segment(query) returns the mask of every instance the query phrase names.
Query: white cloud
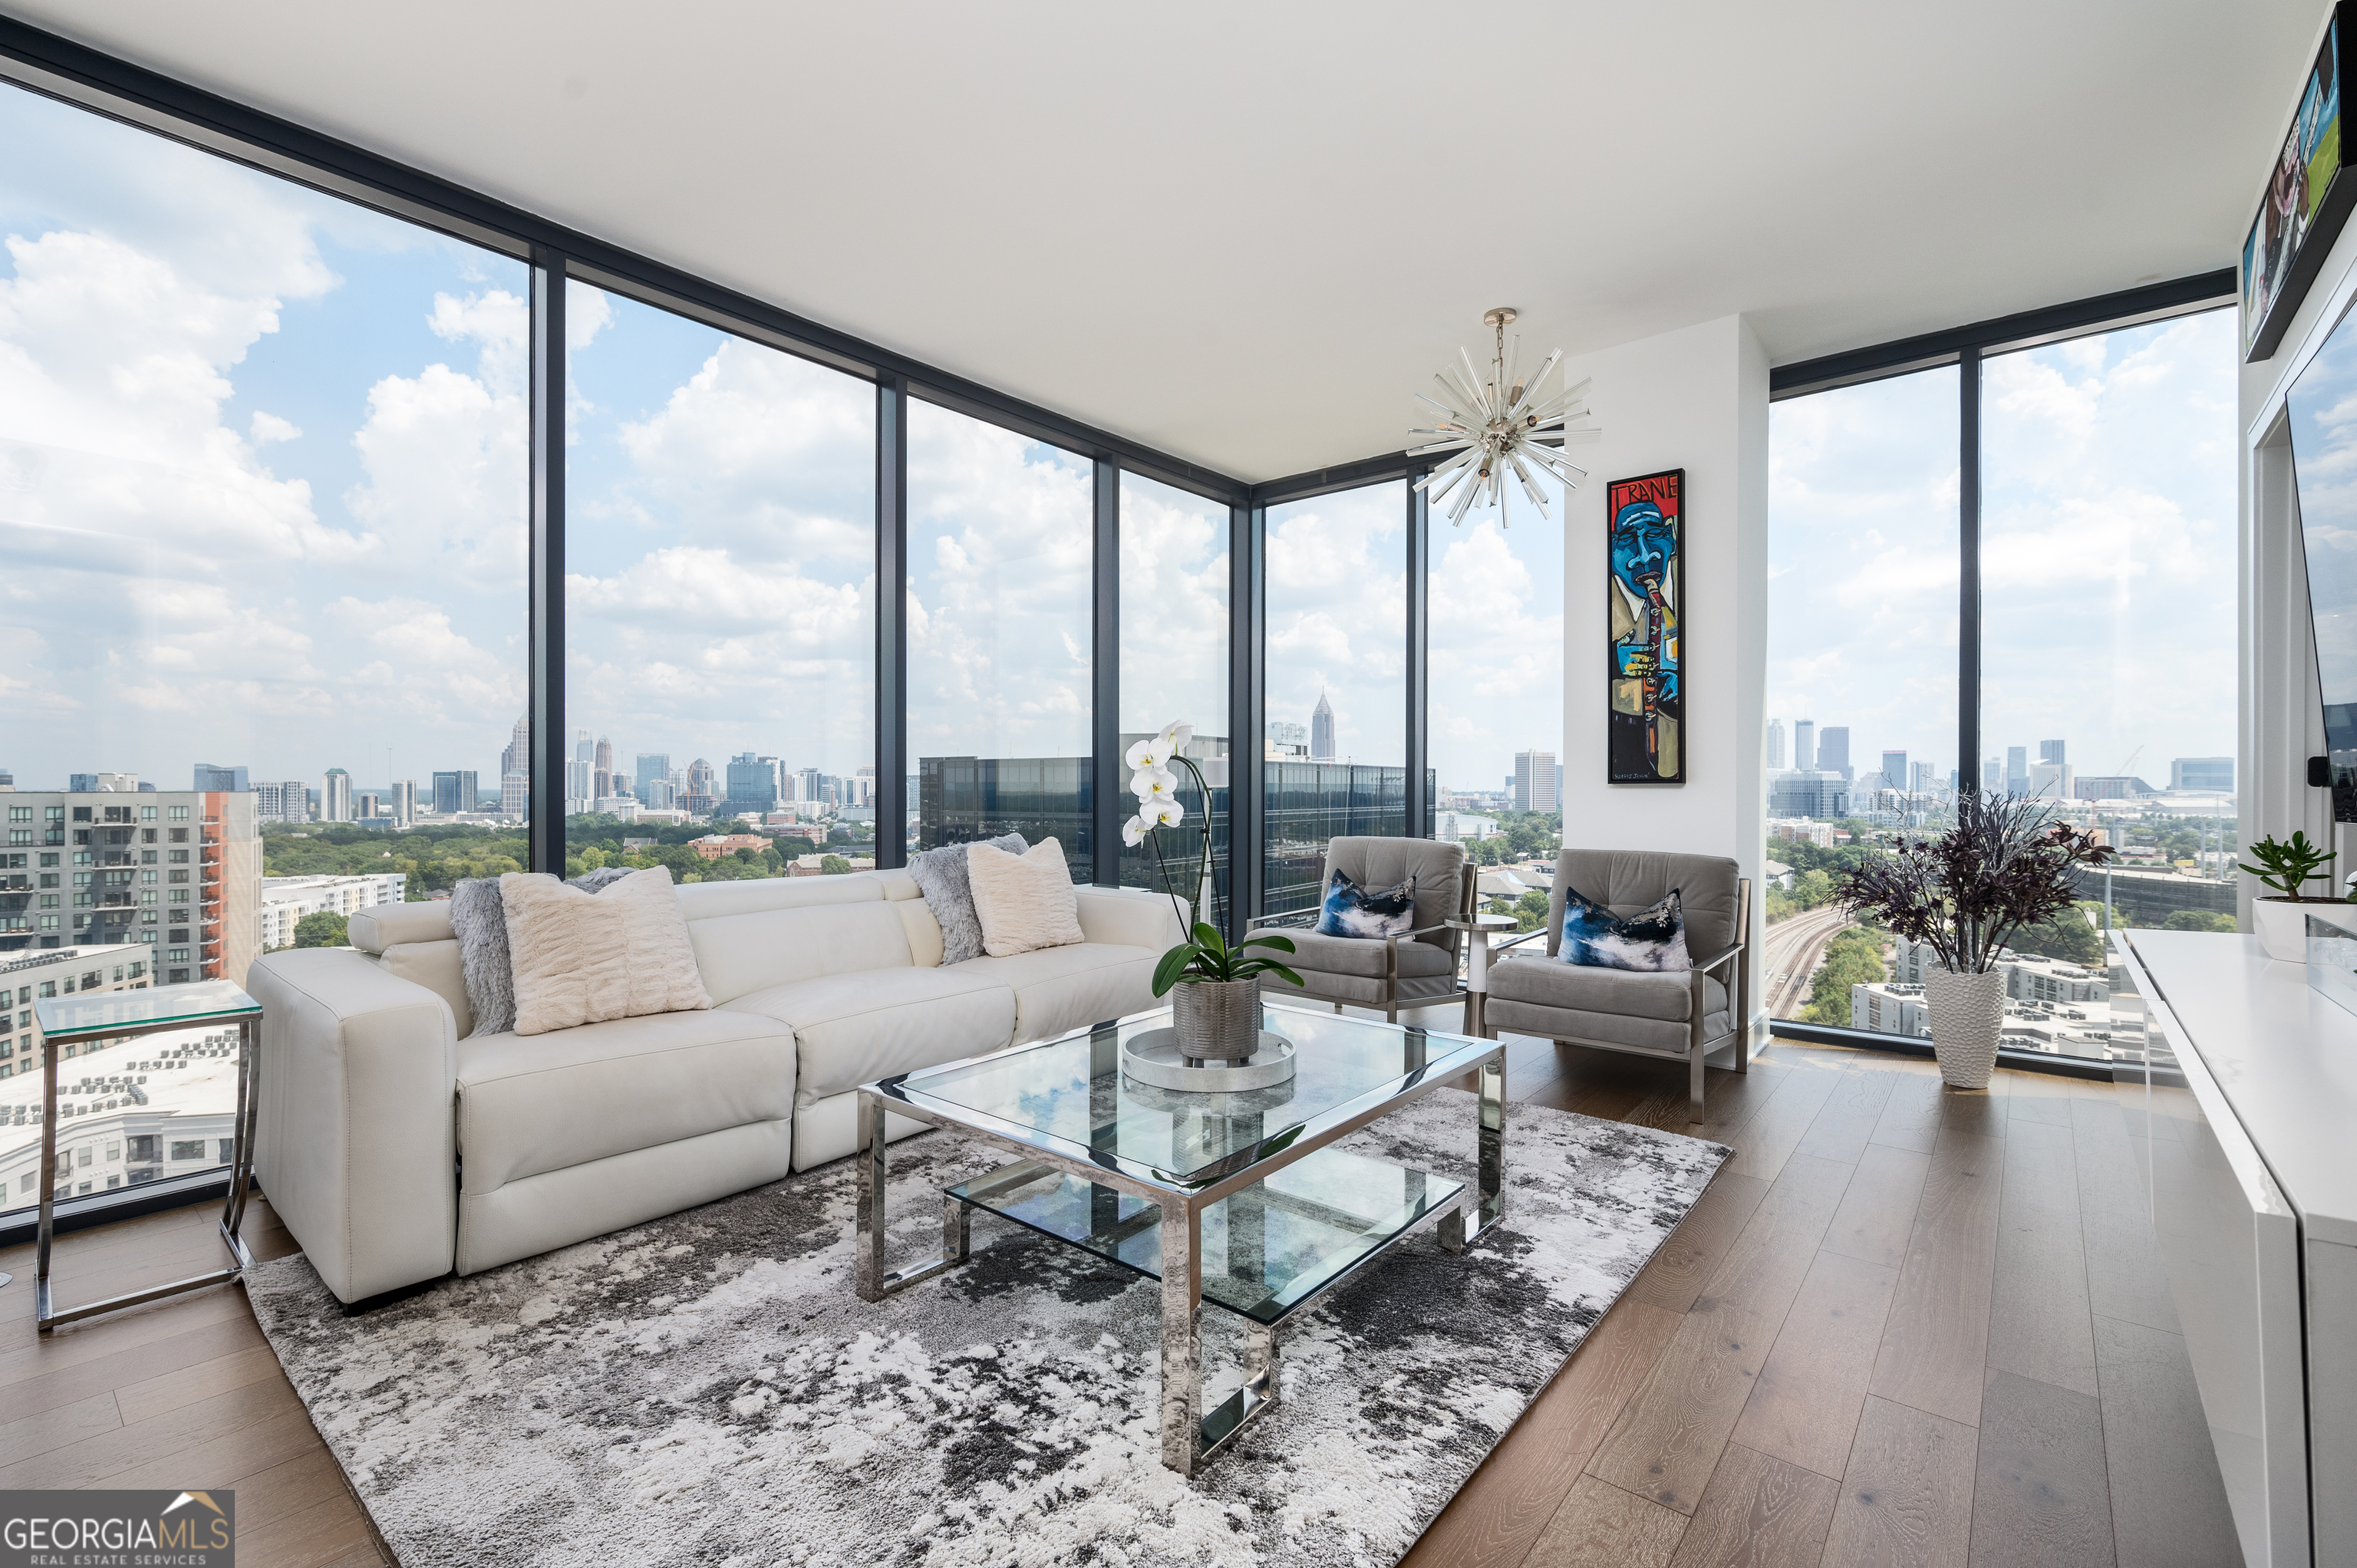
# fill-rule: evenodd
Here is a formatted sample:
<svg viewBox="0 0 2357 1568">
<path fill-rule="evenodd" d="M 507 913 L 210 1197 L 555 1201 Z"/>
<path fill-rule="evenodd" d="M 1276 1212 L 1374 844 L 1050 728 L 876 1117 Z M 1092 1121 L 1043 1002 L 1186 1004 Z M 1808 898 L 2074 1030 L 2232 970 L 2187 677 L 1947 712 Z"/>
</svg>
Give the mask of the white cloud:
<svg viewBox="0 0 2357 1568">
<path fill-rule="evenodd" d="M 289 421 L 279 416 L 257 410 L 253 415 L 249 424 L 249 439 L 255 447 L 298 439 L 302 434 L 301 430 Z"/>
<path fill-rule="evenodd" d="M 1271 508 L 1266 532 L 1266 710 L 1269 720 L 1308 725 L 1322 691 L 1333 707 L 1340 759 L 1397 766 L 1404 757 L 1405 688 L 1405 485 L 1395 481 Z"/>
</svg>

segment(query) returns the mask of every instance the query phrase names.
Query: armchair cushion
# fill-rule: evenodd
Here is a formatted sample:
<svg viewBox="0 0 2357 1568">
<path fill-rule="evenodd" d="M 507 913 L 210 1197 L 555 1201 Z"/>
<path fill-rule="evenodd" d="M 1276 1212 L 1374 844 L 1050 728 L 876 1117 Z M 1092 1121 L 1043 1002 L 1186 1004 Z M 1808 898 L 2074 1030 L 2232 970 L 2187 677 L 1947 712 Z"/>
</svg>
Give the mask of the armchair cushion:
<svg viewBox="0 0 2357 1568">
<path fill-rule="evenodd" d="M 1677 888 L 1690 955 L 1714 955 L 1734 944 L 1738 921 L 1739 869 L 1734 860 L 1723 857 L 1658 852 L 1565 848 L 1559 854 L 1550 906 L 1548 951 L 1557 952 L 1568 890 L 1573 887 L 1623 918 L 1641 912 Z"/>
<path fill-rule="evenodd" d="M 1362 887 L 1388 888 L 1413 877 L 1415 885 L 1415 915 L 1410 929 L 1421 929 L 1437 927 L 1460 910 L 1464 851 L 1458 843 L 1419 839 L 1344 835 L 1329 840 L 1323 869 L 1323 885 L 1330 886 L 1333 873 L 1340 869 Z M 1454 954 L 1458 950 L 1454 933 L 1440 929 L 1415 940 Z"/>
<path fill-rule="evenodd" d="M 1331 870 L 1316 929 L 1317 935 L 1347 940 L 1384 939 L 1415 929 L 1416 880 L 1413 875 L 1394 886 L 1380 889 L 1361 885 L 1343 869 Z"/>
<path fill-rule="evenodd" d="M 1305 972 L 1313 970 L 1329 974 L 1347 974 L 1379 980 L 1386 974 L 1386 942 L 1379 940 L 1337 937 L 1307 930 L 1286 929 L 1281 933 L 1294 941 L 1297 950 L 1289 957 L 1279 956 L 1290 967 Z M 1398 942 L 1398 972 L 1403 978 L 1428 978 L 1453 974 L 1454 956 L 1445 950 L 1414 940 Z"/>
<path fill-rule="evenodd" d="M 1642 911 L 1624 918 L 1582 895 L 1577 887 L 1567 887 L 1564 895 L 1564 918 L 1556 956 L 1569 964 L 1639 972 L 1686 972 L 1692 968 L 1680 904 L 1680 889 L 1673 888 L 1666 897 Z"/>
<path fill-rule="evenodd" d="M 1566 1010 L 1676 1023 L 1682 1029 L 1691 1017 L 1691 972 L 1633 971 L 1572 964 L 1518 956 L 1494 965 L 1490 972 L 1491 997 Z M 1706 1015 L 1723 1013 L 1728 1008 L 1727 988 L 1715 975 L 1702 976 Z"/>
</svg>

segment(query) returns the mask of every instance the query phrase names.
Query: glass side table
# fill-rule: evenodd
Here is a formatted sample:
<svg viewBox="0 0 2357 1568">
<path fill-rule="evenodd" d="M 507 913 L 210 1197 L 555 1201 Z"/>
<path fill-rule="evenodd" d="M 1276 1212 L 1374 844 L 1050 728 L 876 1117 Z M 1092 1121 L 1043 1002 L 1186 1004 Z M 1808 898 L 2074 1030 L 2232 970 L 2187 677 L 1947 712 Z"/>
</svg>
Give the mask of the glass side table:
<svg viewBox="0 0 2357 1568">
<path fill-rule="evenodd" d="M 42 1145 L 36 1283 L 37 1329 L 46 1335 L 61 1325 L 237 1279 L 254 1262 L 240 1233 L 252 1175 L 256 1112 L 256 1077 L 261 1007 L 239 987 L 224 980 L 36 1001 L 35 1012 L 44 1037 Z M 232 1259 L 229 1267 L 74 1307 L 59 1309 L 53 1301 L 50 1276 L 53 1217 L 57 1183 L 58 1079 L 60 1047 L 94 1041 L 135 1037 L 167 1030 L 234 1022 L 238 1026 L 239 1069 L 231 1178 L 219 1229 Z"/>
<path fill-rule="evenodd" d="M 1487 1037 L 1485 1010 L 1491 936 L 1518 929 L 1518 922 L 1513 917 L 1479 912 L 1469 916 L 1452 918 L 1444 922 L 1448 929 L 1468 934 L 1469 944 L 1464 1024 L 1464 1033 L 1478 1037 Z"/>
</svg>

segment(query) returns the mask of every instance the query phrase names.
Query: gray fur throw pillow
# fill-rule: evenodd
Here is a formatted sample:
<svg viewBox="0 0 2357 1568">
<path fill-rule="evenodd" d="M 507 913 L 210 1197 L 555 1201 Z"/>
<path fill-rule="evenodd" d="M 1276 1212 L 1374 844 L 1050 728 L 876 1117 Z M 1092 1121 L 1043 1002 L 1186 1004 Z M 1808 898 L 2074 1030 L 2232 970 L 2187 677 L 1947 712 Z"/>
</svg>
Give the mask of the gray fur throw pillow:
<svg viewBox="0 0 2357 1568">
<path fill-rule="evenodd" d="M 465 878 L 454 885 L 450 914 L 459 944 L 465 983 L 476 1022 L 470 1037 L 511 1030 L 517 1018 L 512 968 L 499 878 Z M 593 894 L 631 874 L 630 867 L 602 867 L 567 883 Z"/>
<path fill-rule="evenodd" d="M 924 851 L 909 857 L 908 868 L 942 929 L 943 940 L 942 966 L 948 966 L 985 955 L 982 929 L 970 886 L 966 844 L 954 844 Z M 1018 856 L 1029 848 L 1020 833 L 1010 833 L 986 841 L 991 846 Z"/>
<path fill-rule="evenodd" d="M 465 984 L 474 1015 L 474 1036 L 485 1036 L 511 1030 L 516 1016 L 512 970 L 499 880 L 495 877 L 460 879 L 452 889 L 450 918 L 459 944 Z"/>
</svg>

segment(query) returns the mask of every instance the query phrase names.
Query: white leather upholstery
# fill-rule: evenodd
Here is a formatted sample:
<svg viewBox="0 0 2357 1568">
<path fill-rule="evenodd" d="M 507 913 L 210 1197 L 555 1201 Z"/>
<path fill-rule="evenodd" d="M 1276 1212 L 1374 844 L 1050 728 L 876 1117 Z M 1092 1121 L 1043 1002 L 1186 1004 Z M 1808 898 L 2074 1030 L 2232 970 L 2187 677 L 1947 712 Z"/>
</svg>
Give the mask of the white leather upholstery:
<svg viewBox="0 0 2357 1568">
<path fill-rule="evenodd" d="M 912 963 L 919 967 L 939 967 L 944 952 L 944 937 L 938 921 L 924 902 L 920 899 L 914 901 L 896 901 L 889 906 L 899 915 L 910 950 Z"/>
<path fill-rule="evenodd" d="M 1113 888 L 1082 886 L 1075 888 L 1080 923 L 1088 942 L 1152 949 L 1157 956 L 1182 940 L 1193 918 L 1188 901 L 1154 894 L 1139 888 Z"/>
<path fill-rule="evenodd" d="M 470 1001 L 465 986 L 460 944 L 455 938 L 434 941 L 404 941 L 384 948 L 377 962 L 386 972 L 424 986 L 439 995 L 451 1008 L 457 1036 L 462 1039 L 473 1033 L 474 1022 Z"/>
<path fill-rule="evenodd" d="M 1011 1042 L 1016 998 L 1007 988 L 963 972 L 969 964 L 947 969 L 903 967 L 799 981 L 735 998 L 716 1011 L 790 1023 L 800 1054 L 793 1098 L 798 1106 L 886 1076 L 996 1050 Z"/>
<path fill-rule="evenodd" d="M 1015 996 L 1014 1042 L 1022 1043 L 1049 1038 L 1157 1005 L 1151 990 L 1154 971 L 1162 950 L 1091 942 L 997 958 L 983 957 L 956 965 L 943 972 L 1007 987 Z"/>
<path fill-rule="evenodd" d="M 433 992 L 379 969 L 361 953 L 333 948 L 274 951 L 253 961 L 245 988 L 264 1007 L 258 1080 L 257 1176 L 276 1215 L 302 1242 L 315 1270 L 342 1301 L 354 1301 L 449 1272 L 455 1252 L 455 1131 L 451 1110 L 457 1040 L 449 1007 Z"/>
<path fill-rule="evenodd" d="M 795 1111 L 793 1138 L 793 1170 L 802 1171 L 849 1155 L 865 1144 L 858 1127 L 856 1093 L 845 1092 L 822 1098 Z M 929 1130 L 928 1124 L 887 1112 L 887 1144 Z"/>
<path fill-rule="evenodd" d="M 712 1010 L 621 1018 L 529 1036 L 502 1033 L 460 1041 L 457 1053 L 457 1123 L 465 1194 L 479 1195 L 522 1177 L 756 1122 L 784 1121 L 792 1109 L 796 1063 L 792 1031 L 757 1014 Z"/>
<path fill-rule="evenodd" d="M 691 923 L 723 916 L 770 910 L 885 901 L 885 886 L 874 873 L 830 876 L 759 878 L 682 885 L 677 890 L 684 918 Z"/>
<path fill-rule="evenodd" d="M 912 957 L 901 915 L 895 907 L 879 900 L 871 903 L 749 912 L 689 922 L 689 936 L 709 994 L 717 1005 L 784 982 L 911 966 Z"/>
<path fill-rule="evenodd" d="M 376 905 L 350 914 L 347 918 L 348 937 L 351 946 L 365 953 L 378 954 L 397 944 L 454 940 L 456 933 L 450 919 L 448 899 Z"/>
<path fill-rule="evenodd" d="M 714 1200 L 781 1177 L 791 1171 L 791 1122 L 771 1121 L 751 1123 L 544 1173 L 461 1199 L 457 1273 L 472 1273 Z"/>
</svg>

